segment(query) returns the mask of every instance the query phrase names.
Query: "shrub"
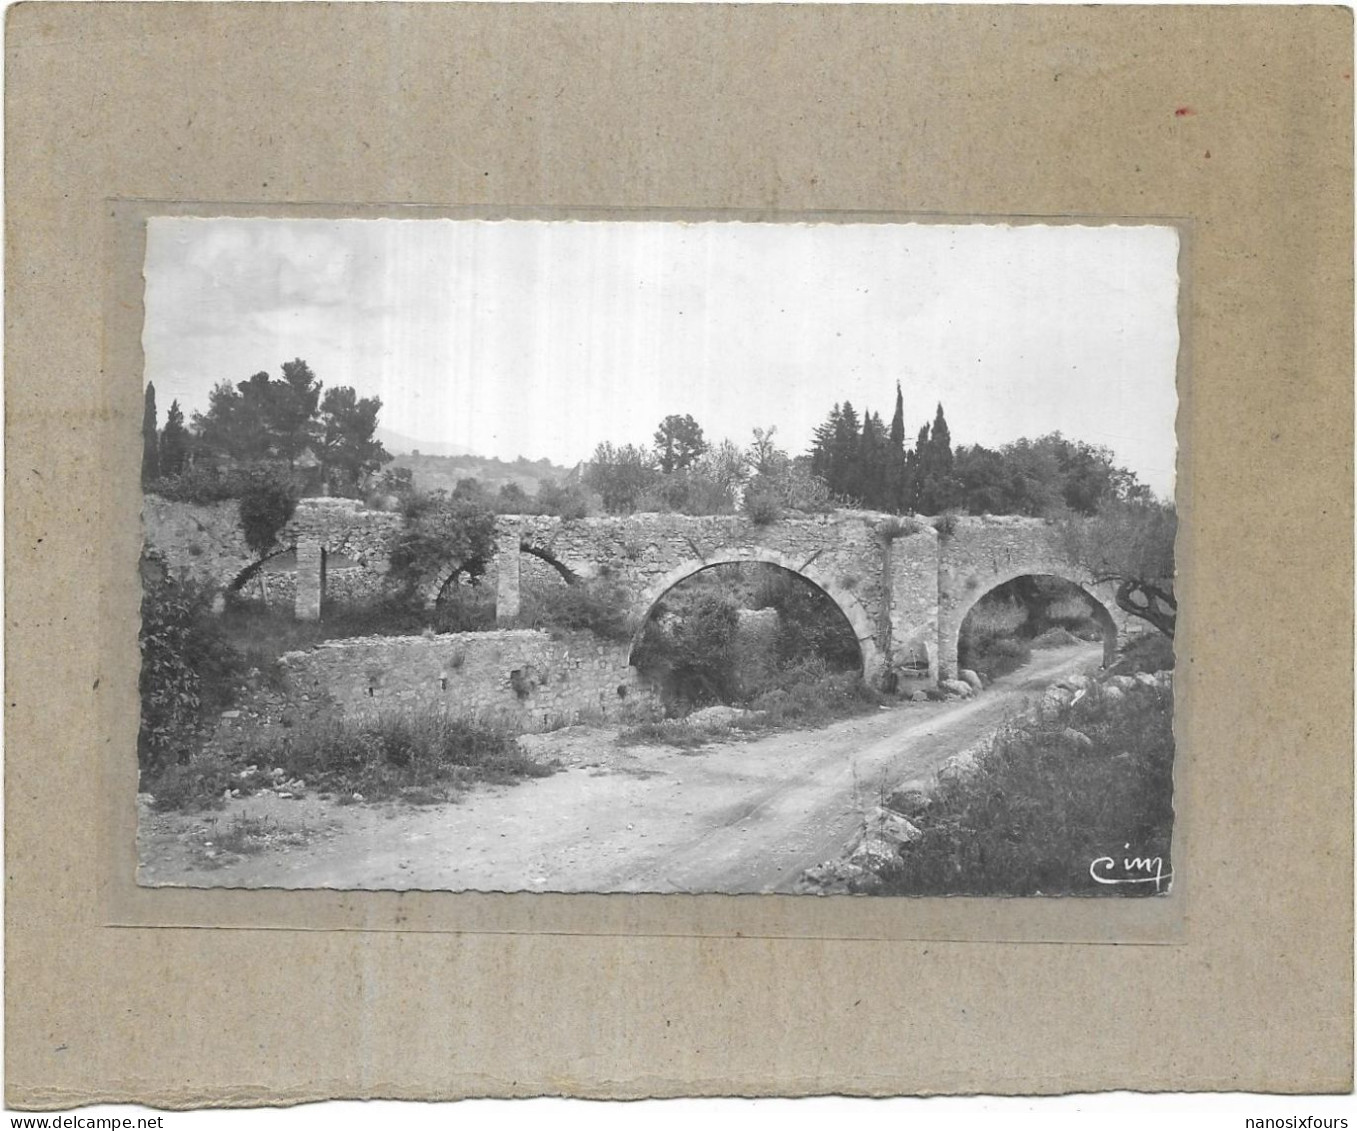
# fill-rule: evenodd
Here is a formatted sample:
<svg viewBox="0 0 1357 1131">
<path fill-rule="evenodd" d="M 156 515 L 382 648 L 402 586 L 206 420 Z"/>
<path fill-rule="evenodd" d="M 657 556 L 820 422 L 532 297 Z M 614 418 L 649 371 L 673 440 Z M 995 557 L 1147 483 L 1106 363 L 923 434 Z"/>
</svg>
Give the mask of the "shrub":
<svg viewBox="0 0 1357 1131">
<path fill-rule="evenodd" d="M 1098 687 L 1057 716 L 1016 722 L 1001 731 L 971 777 L 947 779 L 936 789 L 924 814 L 909 814 L 923 835 L 903 850 L 898 861 L 883 872 L 886 894 L 1020 895 L 1117 893 L 1126 896 L 1154 894 L 1154 884 L 1099 885 L 1088 873 L 1091 863 L 1105 854 L 1120 859 L 1129 844 L 1134 856 L 1163 858 L 1165 875 L 1171 872 L 1170 845 L 1172 823 L 1173 695 L 1168 688 L 1139 689 L 1117 701 L 1104 697 Z M 1092 742 L 1088 749 L 1077 749 L 1070 739 L 1069 727 Z"/>
<path fill-rule="evenodd" d="M 218 752 L 205 752 L 194 755 L 182 763 L 175 762 L 156 767 L 143 775 L 142 789 L 152 794 L 155 808 L 159 810 L 184 810 L 218 808 L 222 806 L 226 794 L 233 784 L 233 765 Z"/>
<path fill-rule="evenodd" d="M 505 727 L 437 712 L 384 715 L 366 719 L 332 719 L 293 729 L 281 737 L 271 734 L 257 736 L 234 753 L 236 762 L 282 768 L 289 778 L 302 780 L 310 788 L 346 794 L 359 793 L 368 801 L 394 798 L 413 788 L 446 800 L 476 781 L 504 783 L 552 774 L 556 766 L 538 763 L 520 749 L 514 733 Z"/>
<path fill-rule="evenodd" d="M 451 565 L 457 567 L 458 573 L 474 580 L 481 576 L 494 552 L 495 515 L 488 507 L 473 499 L 450 497 L 441 491 L 428 495 L 413 496 L 404 504 L 405 526 L 390 554 L 390 575 L 396 583 L 412 593 L 434 582 Z"/>
<path fill-rule="evenodd" d="M 745 495 L 743 509 L 750 522 L 757 526 L 765 526 L 774 524 L 782 518 L 782 501 L 775 493 L 765 490 L 752 490 Z"/>
<path fill-rule="evenodd" d="M 601 509 L 601 501 L 580 484 L 561 485 L 551 481 L 540 484 L 535 500 L 537 512 L 546 515 L 555 515 L 567 520 L 576 520 L 585 518 Z"/>
<path fill-rule="evenodd" d="M 943 539 L 951 538 L 956 532 L 958 525 L 958 514 L 953 511 L 946 511 L 935 520 L 934 525 L 939 537 Z"/>
<path fill-rule="evenodd" d="M 247 485 L 247 476 L 241 471 L 221 471 L 213 467 L 204 465 L 187 468 L 177 475 L 161 477 L 146 485 L 146 491 L 168 500 L 204 505 L 239 498 Z"/>
<path fill-rule="evenodd" d="M 233 648 L 217 618 L 211 612 L 211 590 L 197 582 L 173 579 L 162 571 L 143 569 L 142 622 L 139 637 L 142 662 L 139 680 L 141 714 L 137 757 L 143 774 L 155 774 L 169 764 L 186 762 L 203 720 L 228 705 L 243 667 L 241 655 Z"/>
<path fill-rule="evenodd" d="M 633 655 L 633 664 L 640 670 L 666 672 L 680 703 L 695 704 L 733 701 L 739 694 L 736 640 L 739 622 L 739 606 L 731 597 L 721 592 L 698 590 L 697 594 L 684 602 L 680 611 L 656 608 Z"/>
<path fill-rule="evenodd" d="M 520 612 L 523 621 L 536 627 L 569 631 L 587 630 L 604 639 L 620 642 L 631 639 L 633 628 L 629 615 L 626 594 L 618 585 L 605 580 L 581 581 L 570 584 L 535 587 L 526 594 Z"/>
<path fill-rule="evenodd" d="M 1121 656 L 1113 666 L 1113 670 L 1119 673 L 1154 672 L 1173 669 L 1175 665 L 1173 641 L 1159 632 L 1143 632 L 1130 638 L 1122 647 Z"/>
<path fill-rule="evenodd" d="M 903 516 L 891 516 L 878 524 L 876 528 L 876 534 L 885 541 L 889 542 L 902 538 L 911 536 L 922 531 L 926 527 L 915 518 Z"/>
<path fill-rule="evenodd" d="M 258 472 L 251 477 L 240 497 L 239 520 L 246 543 L 258 555 L 264 555 L 274 548 L 280 533 L 295 511 L 298 499 L 298 492 L 286 478 Z"/>
<path fill-rule="evenodd" d="M 749 705 L 752 710 L 763 713 L 762 725 L 773 727 L 794 725 L 801 726 L 821 726 L 835 719 L 875 709 L 886 702 L 886 697 L 868 686 L 858 672 L 827 673 L 822 663 L 809 662 L 785 670 L 779 685 L 755 697 Z"/>
<path fill-rule="evenodd" d="M 622 730 L 615 741 L 622 746 L 649 745 L 665 745 L 683 748 L 695 748 L 703 745 L 712 739 L 712 734 L 680 721 L 670 720 L 645 722 Z"/>
</svg>

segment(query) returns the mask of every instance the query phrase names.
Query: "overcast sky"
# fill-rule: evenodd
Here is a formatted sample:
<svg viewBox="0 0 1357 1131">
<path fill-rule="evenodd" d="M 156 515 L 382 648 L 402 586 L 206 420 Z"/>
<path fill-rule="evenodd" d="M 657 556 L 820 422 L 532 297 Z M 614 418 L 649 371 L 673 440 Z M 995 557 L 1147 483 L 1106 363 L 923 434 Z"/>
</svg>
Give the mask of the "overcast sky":
<svg viewBox="0 0 1357 1131">
<path fill-rule="evenodd" d="M 206 407 L 209 389 L 302 356 L 326 385 L 349 385 L 382 399 L 381 425 L 427 446 L 442 443 L 509 460 L 521 454 L 573 466 L 602 441 L 647 443 L 665 414 L 692 413 L 710 438 L 748 443 L 752 427 L 776 425 L 780 444 L 797 455 L 836 401 L 879 411 L 888 424 L 899 380 L 910 438 L 943 402 L 954 444 L 997 444 L 1054 431 L 1106 447 L 1162 496 L 1171 496 L 1175 455 L 1178 243 L 1174 229 L 1149 226 L 1059 226 L 378 220 L 157 219 L 149 223 L 146 266 L 145 377 L 155 383 L 161 416 L 176 397 L 188 416 Z"/>
</svg>

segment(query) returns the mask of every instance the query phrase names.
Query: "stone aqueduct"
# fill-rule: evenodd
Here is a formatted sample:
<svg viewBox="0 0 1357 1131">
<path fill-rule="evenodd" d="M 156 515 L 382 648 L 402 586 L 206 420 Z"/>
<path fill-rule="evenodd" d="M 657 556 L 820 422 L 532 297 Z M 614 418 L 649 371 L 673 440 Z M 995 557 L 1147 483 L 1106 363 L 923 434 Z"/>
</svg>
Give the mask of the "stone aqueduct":
<svg viewBox="0 0 1357 1131">
<path fill-rule="evenodd" d="M 605 576 L 631 595 L 632 613 L 638 626 L 666 591 L 699 571 L 728 562 L 766 562 L 798 574 L 826 593 L 843 613 L 858 639 L 865 677 L 875 678 L 890 670 L 908 670 L 937 679 L 956 674 L 958 637 L 967 612 L 986 592 L 1021 575 L 1047 575 L 1067 579 L 1088 593 L 1103 631 L 1109 660 L 1125 622 L 1110 585 L 1097 583 L 1061 551 L 1057 529 L 1042 520 L 1002 516 L 958 517 L 940 531 L 928 520 L 917 520 L 891 538 L 892 516 L 860 511 L 840 511 L 832 514 L 789 518 L 759 526 L 740 516 L 637 515 L 569 520 L 542 516 L 501 516 L 497 521 L 497 549 L 493 571 L 499 623 L 512 624 L 517 616 L 523 555 L 548 561 L 570 581 Z M 283 538 L 296 547 L 295 611 L 298 618 L 318 618 L 327 582 L 326 557 L 344 554 L 347 592 L 356 592 L 354 573 L 379 586 L 391 543 L 400 528 L 400 517 L 344 500 L 303 499 Z M 432 601 L 446 576 L 425 595 Z"/>
</svg>

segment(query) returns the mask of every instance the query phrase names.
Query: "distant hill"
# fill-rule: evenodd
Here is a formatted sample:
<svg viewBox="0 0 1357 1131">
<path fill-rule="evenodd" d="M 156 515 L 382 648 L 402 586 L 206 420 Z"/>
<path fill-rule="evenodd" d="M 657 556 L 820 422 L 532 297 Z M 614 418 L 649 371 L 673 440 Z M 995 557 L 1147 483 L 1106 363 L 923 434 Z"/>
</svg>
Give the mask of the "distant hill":
<svg viewBox="0 0 1357 1131">
<path fill-rule="evenodd" d="M 574 470 L 553 464 L 545 459 L 530 461 L 522 457 L 512 462 L 468 454 L 449 455 L 428 454 L 421 448 L 418 454 L 397 454 L 387 468 L 407 468 L 411 470 L 416 488 L 422 491 L 445 490 L 451 492 L 460 480 L 475 478 L 492 492 L 509 483 L 515 483 L 528 495 L 535 495 L 541 483 L 548 481 L 565 482 L 574 475 Z"/>
<path fill-rule="evenodd" d="M 374 438 L 383 444 L 385 449 L 395 457 L 417 451 L 422 455 L 429 455 L 454 457 L 472 454 L 470 449 L 457 445 L 433 441 L 421 441 L 395 431 L 378 426 L 375 431 Z"/>
</svg>

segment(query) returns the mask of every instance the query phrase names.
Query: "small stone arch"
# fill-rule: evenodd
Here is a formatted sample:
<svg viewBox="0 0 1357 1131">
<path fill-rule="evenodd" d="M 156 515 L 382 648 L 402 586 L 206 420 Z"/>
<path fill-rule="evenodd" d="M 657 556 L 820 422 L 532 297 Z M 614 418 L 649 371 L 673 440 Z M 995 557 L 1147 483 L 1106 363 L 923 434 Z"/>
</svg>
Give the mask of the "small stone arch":
<svg viewBox="0 0 1357 1131">
<path fill-rule="evenodd" d="M 815 565 L 779 552 L 765 549 L 723 548 L 701 558 L 690 559 L 670 570 L 646 587 L 634 606 L 636 630 L 631 647 L 635 648 L 649 616 L 656 603 L 669 591 L 687 578 L 712 567 L 728 564 L 762 563 L 778 566 L 805 579 L 823 592 L 832 600 L 848 622 L 858 642 L 864 679 L 870 682 L 876 679 L 885 667 L 884 657 L 876 640 L 873 620 L 857 597 L 836 583 Z"/>
<path fill-rule="evenodd" d="M 550 550 L 535 544 L 524 541 L 519 546 L 520 553 L 532 556 L 544 562 L 555 570 L 567 584 L 575 584 L 581 577 L 580 572 L 557 558 Z"/>
<path fill-rule="evenodd" d="M 281 547 L 266 554 L 254 561 L 236 574 L 232 580 L 223 588 L 223 593 L 237 593 L 257 575 L 269 561 L 287 554 L 296 552 L 296 544 L 292 543 Z"/>
<path fill-rule="evenodd" d="M 1043 562 L 1030 563 L 987 575 L 983 581 L 967 589 L 965 596 L 950 603 L 951 607 L 939 618 L 939 678 L 954 677 L 957 671 L 960 634 L 967 614 L 986 595 L 1002 585 L 1021 577 L 1053 577 L 1075 586 L 1091 601 L 1094 618 L 1103 630 L 1104 666 L 1110 666 L 1116 659 L 1120 626 L 1111 609 L 1116 607 L 1110 586 L 1097 584 L 1089 577 L 1063 563 Z"/>
</svg>

